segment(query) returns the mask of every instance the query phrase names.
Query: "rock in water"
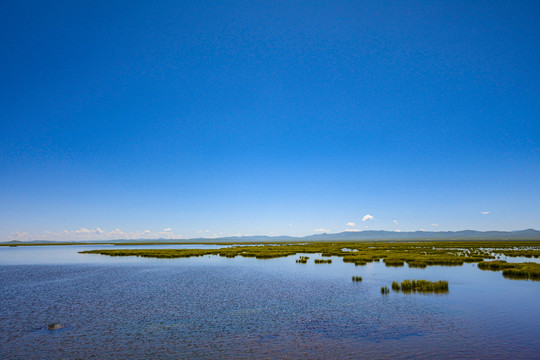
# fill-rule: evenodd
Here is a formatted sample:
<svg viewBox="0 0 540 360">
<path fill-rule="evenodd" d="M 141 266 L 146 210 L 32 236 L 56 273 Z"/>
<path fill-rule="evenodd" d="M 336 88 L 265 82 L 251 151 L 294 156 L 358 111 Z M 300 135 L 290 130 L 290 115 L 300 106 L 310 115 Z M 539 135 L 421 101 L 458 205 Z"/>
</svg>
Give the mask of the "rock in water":
<svg viewBox="0 0 540 360">
<path fill-rule="evenodd" d="M 52 323 L 48 325 L 48 329 L 51 330 L 55 330 L 63 328 L 63 325 L 58 323 Z"/>
</svg>

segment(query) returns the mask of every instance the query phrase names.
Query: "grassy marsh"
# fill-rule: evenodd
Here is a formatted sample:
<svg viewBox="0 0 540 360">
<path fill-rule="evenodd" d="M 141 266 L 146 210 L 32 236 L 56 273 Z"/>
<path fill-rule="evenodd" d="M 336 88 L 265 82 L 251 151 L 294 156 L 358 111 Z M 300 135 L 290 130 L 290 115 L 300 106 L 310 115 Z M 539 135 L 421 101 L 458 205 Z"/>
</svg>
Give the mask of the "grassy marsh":
<svg viewBox="0 0 540 360">
<path fill-rule="evenodd" d="M 260 259 L 268 259 L 292 256 L 298 254 L 319 254 L 325 257 L 341 257 L 343 262 L 350 263 L 360 266 L 373 262 L 383 261 L 386 266 L 403 266 L 407 265 L 412 268 L 425 268 L 429 266 L 460 266 L 466 263 L 479 263 L 479 268 L 483 270 L 497 266 L 493 260 L 492 264 L 484 265 L 485 261 L 495 259 L 499 256 L 522 256 L 529 255 L 533 258 L 540 250 L 540 241 L 455 241 L 381 242 L 324 242 L 255 244 L 243 244 L 230 247 L 207 249 L 114 249 L 81 251 L 86 254 L 99 254 L 111 256 L 134 256 L 154 258 L 185 258 L 211 255 L 232 258 L 239 256 Z M 521 263 L 521 265 L 500 265 L 505 268 L 490 270 L 503 270 L 503 276 L 510 278 L 519 278 L 536 279 L 540 278 L 539 264 L 529 263 Z M 315 264 L 331 263 L 332 260 L 316 259 Z M 307 263 L 307 256 L 302 256 L 296 262 Z"/>
<path fill-rule="evenodd" d="M 536 263 L 526 262 L 528 263 L 508 263 L 505 261 L 483 261 L 478 264 L 478 268 L 482 270 L 498 271 L 502 270 L 502 275 L 506 278 L 510 279 L 523 280 L 533 280 L 540 281 L 540 264 Z"/>
</svg>

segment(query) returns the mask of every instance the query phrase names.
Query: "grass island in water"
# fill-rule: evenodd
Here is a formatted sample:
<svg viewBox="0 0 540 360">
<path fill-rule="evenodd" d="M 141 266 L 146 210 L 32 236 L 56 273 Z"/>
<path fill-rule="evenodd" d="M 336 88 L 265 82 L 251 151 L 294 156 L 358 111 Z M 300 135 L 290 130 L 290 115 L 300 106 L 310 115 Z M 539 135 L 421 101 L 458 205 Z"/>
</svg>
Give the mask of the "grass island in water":
<svg viewBox="0 0 540 360">
<path fill-rule="evenodd" d="M 417 280 L 405 280 L 400 283 L 394 281 L 392 284 L 392 289 L 397 292 L 401 291 L 405 293 L 417 292 L 422 293 L 448 293 L 449 289 L 447 281 L 439 280 L 440 281 Z"/>
</svg>

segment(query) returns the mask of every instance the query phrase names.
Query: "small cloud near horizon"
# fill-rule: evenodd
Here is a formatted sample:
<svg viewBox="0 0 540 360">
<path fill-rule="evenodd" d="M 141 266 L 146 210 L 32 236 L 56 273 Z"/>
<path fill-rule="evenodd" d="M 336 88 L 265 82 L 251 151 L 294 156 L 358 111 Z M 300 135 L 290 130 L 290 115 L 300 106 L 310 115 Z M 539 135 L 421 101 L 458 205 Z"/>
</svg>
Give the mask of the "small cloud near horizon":
<svg viewBox="0 0 540 360">
<path fill-rule="evenodd" d="M 318 228 L 313 230 L 316 232 L 326 232 L 326 233 L 330 232 L 330 229 Z"/>
<path fill-rule="evenodd" d="M 171 228 L 166 228 L 161 231 L 153 232 L 147 229 L 143 231 L 126 232 L 116 228 L 110 231 L 105 231 L 98 227 L 93 229 L 83 227 L 76 230 L 69 230 L 65 229 L 59 232 L 45 231 L 41 234 L 36 235 L 18 231 L 12 232 L 8 238 L 10 240 L 28 241 L 35 240 L 77 241 L 93 241 L 127 239 L 154 239 L 163 238 L 174 239 L 183 238 L 181 235 L 173 233 Z"/>
<path fill-rule="evenodd" d="M 397 224 L 398 224 L 398 221 L 397 220 L 393 220 L 394 223 Z"/>
<path fill-rule="evenodd" d="M 374 217 L 372 215 L 368 214 L 366 214 L 362 219 L 362 221 L 366 221 L 374 219 Z"/>
<path fill-rule="evenodd" d="M 491 212 L 489 211 L 481 211 L 481 214 L 486 215 L 487 215 Z"/>
<path fill-rule="evenodd" d="M 353 222 L 349 222 L 345 225 L 347 226 L 350 227 L 354 227 L 357 225 Z"/>
</svg>

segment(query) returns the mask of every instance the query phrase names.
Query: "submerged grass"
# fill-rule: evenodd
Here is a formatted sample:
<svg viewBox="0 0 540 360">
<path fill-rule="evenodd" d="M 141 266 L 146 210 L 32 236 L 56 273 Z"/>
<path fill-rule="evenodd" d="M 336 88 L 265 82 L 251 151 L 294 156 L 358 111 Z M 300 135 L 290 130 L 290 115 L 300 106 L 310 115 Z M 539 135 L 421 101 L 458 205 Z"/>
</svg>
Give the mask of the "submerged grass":
<svg viewBox="0 0 540 360">
<path fill-rule="evenodd" d="M 537 265 L 519 266 L 514 265 L 499 269 L 495 269 L 496 265 L 480 265 L 497 256 L 528 255 L 535 256 L 540 250 L 540 241 L 447 241 L 397 242 L 384 241 L 376 242 L 319 242 L 269 243 L 239 244 L 235 246 L 215 249 L 113 249 L 81 251 L 81 253 L 99 254 L 111 256 L 134 256 L 154 258 L 185 258 L 211 255 L 232 258 L 239 256 L 260 259 L 268 259 L 292 256 L 298 254 L 320 254 L 324 257 L 336 256 L 342 258 L 344 263 L 354 263 L 357 267 L 373 262 L 383 261 L 386 266 L 402 266 L 406 264 L 412 268 L 425 268 L 429 266 L 460 266 L 466 263 L 479 263 L 479 269 L 504 270 L 503 275 L 509 278 L 527 278 L 536 280 L 539 276 Z M 315 259 L 316 264 L 331 263 L 331 259 Z M 298 263 L 307 263 L 307 256 L 301 256 Z"/>
</svg>

